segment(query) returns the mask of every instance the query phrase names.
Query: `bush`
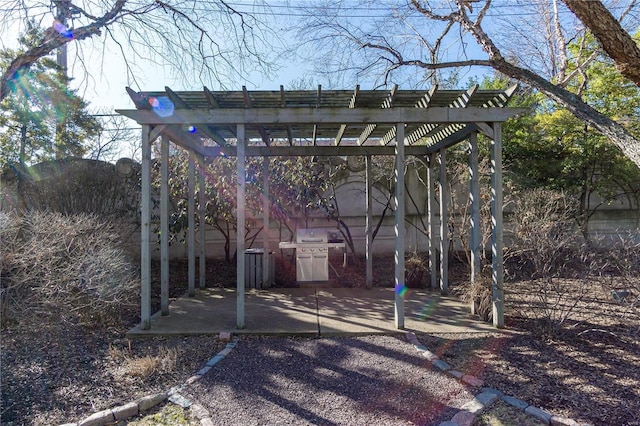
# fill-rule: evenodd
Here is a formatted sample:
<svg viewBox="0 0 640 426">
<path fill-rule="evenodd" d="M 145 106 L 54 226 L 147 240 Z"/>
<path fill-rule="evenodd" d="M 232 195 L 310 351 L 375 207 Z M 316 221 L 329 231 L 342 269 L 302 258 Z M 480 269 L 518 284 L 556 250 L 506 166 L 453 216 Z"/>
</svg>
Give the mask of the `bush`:
<svg viewBox="0 0 640 426">
<path fill-rule="evenodd" d="M 431 287 L 428 257 L 415 252 L 409 255 L 405 260 L 405 283 L 408 288 L 427 288 Z"/>
<path fill-rule="evenodd" d="M 122 249 L 122 233 L 127 231 L 128 226 L 117 222 L 110 222 L 93 215 L 82 214 L 67 216 L 57 213 L 31 211 L 22 217 L 0 212 L 0 249 L 2 261 L 2 324 L 15 323 L 38 323 L 43 319 L 52 318 L 89 324 L 111 324 L 120 321 L 126 308 L 135 306 L 139 286 L 138 269 Z"/>
<path fill-rule="evenodd" d="M 587 294 L 590 283 L 584 265 L 580 260 L 587 247 L 575 220 L 577 209 L 576 201 L 560 192 L 537 189 L 525 192 L 515 202 L 511 245 L 506 256 L 511 267 L 529 272 L 529 303 L 518 306 L 518 314 L 534 325 L 534 331 L 542 335 L 549 336 L 559 333 L 578 302 Z M 570 287 L 565 280 L 570 273 L 579 280 Z"/>
<path fill-rule="evenodd" d="M 68 215 L 88 213 L 113 219 L 124 219 L 132 222 L 139 221 L 138 210 L 140 192 L 138 168 L 134 163 L 130 176 L 118 174 L 114 165 L 101 161 L 76 158 L 66 158 L 59 160 L 46 161 L 27 168 L 16 168 L 2 175 L 2 185 L 0 193 L 0 206 L 6 210 L 11 208 L 21 211 L 30 210 L 53 211 Z"/>
<path fill-rule="evenodd" d="M 572 325 L 590 322 L 607 309 L 606 315 L 628 325 L 637 323 L 639 318 L 640 292 L 637 277 L 640 270 L 640 245 L 631 236 L 621 237 L 617 240 L 595 238 L 585 239 L 575 219 L 578 208 L 576 201 L 561 193 L 543 190 L 534 190 L 520 196 L 515 205 L 511 244 L 506 256 L 508 268 L 517 271 L 517 275 L 528 280 L 527 290 L 515 308 L 517 316 L 527 320 L 529 327 L 537 334 L 552 337 L 566 332 L 568 322 Z M 603 288 L 606 296 L 597 310 L 583 309 L 591 301 L 596 300 Z M 627 309 L 607 308 L 607 304 L 617 302 Z"/>
<path fill-rule="evenodd" d="M 485 265 L 484 269 L 477 276 L 475 281 L 462 295 L 463 300 L 469 303 L 473 302 L 474 312 L 485 322 L 490 322 L 493 318 L 493 308 L 492 285 L 491 265 Z"/>
</svg>

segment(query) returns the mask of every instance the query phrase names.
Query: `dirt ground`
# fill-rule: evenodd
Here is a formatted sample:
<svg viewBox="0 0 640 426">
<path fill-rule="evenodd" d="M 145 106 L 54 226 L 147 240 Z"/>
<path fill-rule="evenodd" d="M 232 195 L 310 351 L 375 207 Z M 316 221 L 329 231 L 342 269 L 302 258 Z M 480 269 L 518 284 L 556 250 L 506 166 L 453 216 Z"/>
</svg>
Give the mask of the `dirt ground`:
<svg viewBox="0 0 640 426">
<path fill-rule="evenodd" d="M 551 336 L 540 332 L 541 324 L 535 313 L 534 305 L 540 300 L 530 281 L 520 279 L 506 282 L 506 326 L 512 333 L 461 336 L 431 334 L 417 336 L 430 349 L 457 370 L 477 375 L 489 386 L 560 415 L 594 424 L 640 425 L 640 350 L 638 310 L 629 304 L 613 301 L 604 283 L 564 280 L 561 286 L 572 289 L 568 294 L 579 295 L 588 286 L 586 295 L 577 301 L 568 297 L 554 305 L 561 313 L 572 307 L 559 331 Z M 123 334 L 138 320 L 136 311 L 122 325 L 106 329 L 88 329 L 75 324 L 25 324 L 2 330 L 1 355 L 1 391 L 0 420 L 3 425 L 49 425 L 75 421 L 95 411 L 128 402 L 143 395 L 163 390 L 185 380 L 225 345 L 211 337 L 165 338 L 126 341 Z M 332 285 L 359 287 L 364 285 L 364 263 L 351 261 L 345 270 L 340 259 L 332 259 L 331 278 Z M 235 267 L 222 261 L 208 261 L 208 286 L 235 286 Z M 375 259 L 374 286 L 388 286 L 393 284 L 393 257 Z M 183 295 L 186 279 L 186 263 L 173 261 L 170 269 L 172 286 L 171 297 Z M 464 266 L 452 261 L 450 276 L 452 293 L 462 296 L 466 291 L 468 274 Z M 278 285 L 292 286 L 290 259 L 279 260 L 276 278 Z M 159 268 L 154 264 L 154 291 L 159 287 Z M 160 307 L 156 292 L 154 308 Z"/>
</svg>

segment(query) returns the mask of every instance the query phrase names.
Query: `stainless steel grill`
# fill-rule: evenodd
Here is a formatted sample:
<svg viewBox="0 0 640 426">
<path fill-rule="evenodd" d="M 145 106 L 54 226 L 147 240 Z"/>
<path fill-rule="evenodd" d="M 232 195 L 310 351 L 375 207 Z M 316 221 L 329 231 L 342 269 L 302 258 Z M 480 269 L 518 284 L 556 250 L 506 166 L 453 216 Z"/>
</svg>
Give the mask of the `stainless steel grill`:
<svg viewBox="0 0 640 426">
<path fill-rule="evenodd" d="M 329 281 L 329 259 L 328 252 L 330 248 L 339 248 L 344 250 L 345 246 L 344 242 L 340 242 L 333 240 L 329 242 L 327 230 L 322 228 L 317 228 L 313 229 L 298 229 L 296 233 L 296 243 L 280 243 L 280 249 L 292 248 L 296 250 L 296 278 L 298 282 Z"/>
</svg>

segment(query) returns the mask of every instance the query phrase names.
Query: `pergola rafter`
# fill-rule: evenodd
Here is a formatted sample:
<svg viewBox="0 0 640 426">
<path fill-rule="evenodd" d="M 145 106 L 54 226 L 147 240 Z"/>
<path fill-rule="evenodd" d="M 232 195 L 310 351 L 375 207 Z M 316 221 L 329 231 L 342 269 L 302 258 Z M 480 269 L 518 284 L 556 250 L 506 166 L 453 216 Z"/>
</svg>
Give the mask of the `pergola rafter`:
<svg viewBox="0 0 640 426">
<path fill-rule="evenodd" d="M 483 133 L 492 139 L 492 237 L 494 325 L 503 327 L 502 210 L 501 123 L 525 110 L 505 107 L 517 87 L 504 90 L 481 90 L 476 86 L 468 90 L 398 90 L 396 86 L 389 91 L 363 90 L 323 90 L 319 85 L 316 91 L 286 91 L 281 87 L 275 91 L 211 91 L 174 91 L 138 92 L 126 88 L 137 109 L 117 111 L 142 125 L 142 262 L 141 325 L 143 329 L 151 327 L 150 304 L 150 179 L 151 143 L 160 136 L 163 140 L 161 162 L 168 162 L 166 142 L 170 141 L 190 151 L 189 172 L 189 199 L 195 199 L 195 162 L 203 164 L 203 158 L 222 155 L 238 156 L 238 205 L 245 205 L 245 161 L 248 156 L 264 156 L 263 169 L 268 173 L 268 156 L 366 156 L 367 210 L 367 284 L 371 283 L 371 165 L 372 155 L 395 155 L 396 256 L 395 281 L 398 287 L 404 283 L 404 167 L 406 155 L 427 158 L 429 165 L 429 258 L 433 277 L 436 265 L 434 165 L 439 158 L 440 170 L 437 182 L 440 189 L 440 287 L 443 292 L 447 289 L 446 218 L 446 149 L 468 139 L 470 146 L 471 195 L 473 232 L 477 233 L 479 219 L 477 179 L 477 133 Z M 237 328 L 244 328 L 244 255 L 237 257 Z M 189 293 L 195 292 L 195 238 L 191 230 L 189 237 Z M 404 304 L 396 291 L 395 319 L 397 328 L 404 328 Z M 263 226 L 268 230 L 268 177 L 265 178 Z M 162 313 L 169 315 L 167 283 L 163 278 Z M 165 229 L 168 212 L 166 199 L 161 202 L 161 221 Z M 238 208 L 237 229 L 245 229 L 244 209 Z M 236 241 L 238 253 L 244 253 L 244 236 L 239 233 Z M 194 228 L 195 206 L 189 203 L 189 227 Z M 472 259 L 479 259 L 479 246 L 474 236 Z M 199 249 L 201 259 L 200 270 L 204 271 L 204 244 Z M 202 174 L 196 184 L 202 189 L 204 182 Z M 166 187 L 160 196 L 167 198 Z M 167 172 L 163 167 L 163 181 Z"/>
<path fill-rule="evenodd" d="M 452 134 L 456 131 L 461 129 L 458 126 L 465 126 L 460 123 L 429 123 L 421 126 L 409 136 L 410 143 L 414 142 L 430 135 L 432 140 L 432 144 L 437 143 L 439 138 L 448 136 L 446 133 Z M 448 106 L 452 108 L 465 108 L 479 87 L 475 85 L 465 92 L 461 94 Z M 457 127 L 455 130 L 451 131 L 453 127 Z"/>
<path fill-rule="evenodd" d="M 375 129 L 376 129 L 377 123 L 372 123 L 367 125 L 357 140 L 357 145 L 363 145 L 365 141 L 369 138 Z M 398 88 L 397 83 L 391 90 L 386 98 L 383 102 L 380 108 L 385 109 L 391 108 L 396 93 Z"/>
<path fill-rule="evenodd" d="M 281 101 L 280 106 L 281 108 L 285 108 L 287 107 L 285 95 L 284 86 L 280 85 L 280 95 Z M 293 145 L 293 134 L 292 129 L 290 125 L 288 125 L 284 128 L 286 129 L 286 134 L 289 145 Z"/>
<path fill-rule="evenodd" d="M 428 134 L 430 130 L 436 124 L 430 123 L 419 126 L 416 130 L 415 130 L 408 135 L 407 139 L 409 144 L 412 144 L 419 140 Z M 431 100 L 434 94 L 437 89 L 437 86 L 435 86 L 420 99 L 416 105 L 417 108 L 428 108 Z"/>
<path fill-rule="evenodd" d="M 335 138 L 335 145 L 340 145 L 340 141 L 341 142 L 347 127 L 347 125 L 346 124 L 342 124 Z M 349 103 L 349 108 L 352 109 L 356 107 L 357 98 L 360 88 L 358 84 Z"/>
<path fill-rule="evenodd" d="M 210 109 L 212 110 L 216 109 L 220 109 L 220 106 L 215 98 L 215 97 L 211 91 L 206 87 L 204 87 L 203 90 Z M 236 130 L 231 127 L 228 126 L 224 129 L 227 130 L 235 137 L 237 136 L 236 131 Z M 226 141 L 225 141 L 221 143 L 224 145 L 227 145 Z"/>
<path fill-rule="evenodd" d="M 268 146 L 270 145 L 270 139 L 267 131 L 263 126 L 258 124 L 257 127 L 259 133 L 261 137 L 263 142 Z M 245 86 L 242 87 L 243 92 L 245 108 L 253 108 L 253 102 L 249 93 Z"/>
</svg>

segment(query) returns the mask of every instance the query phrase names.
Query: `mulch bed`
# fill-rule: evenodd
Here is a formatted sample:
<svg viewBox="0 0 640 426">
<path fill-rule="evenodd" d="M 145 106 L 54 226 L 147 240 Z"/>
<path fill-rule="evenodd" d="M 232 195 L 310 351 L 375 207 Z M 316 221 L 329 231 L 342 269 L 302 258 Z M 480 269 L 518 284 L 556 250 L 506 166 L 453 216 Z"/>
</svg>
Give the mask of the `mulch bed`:
<svg viewBox="0 0 640 426">
<path fill-rule="evenodd" d="M 605 333 L 587 333 L 580 336 L 567 336 L 561 340 L 547 341 L 532 338 L 530 333 L 512 332 L 485 336 L 469 335 L 419 335 L 419 340 L 454 368 L 479 376 L 489 386 L 556 414 L 597 425 L 605 424 L 632 425 L 640 424 L 640 347 L 639 343 L 620 339 Z"/>
</svg>

